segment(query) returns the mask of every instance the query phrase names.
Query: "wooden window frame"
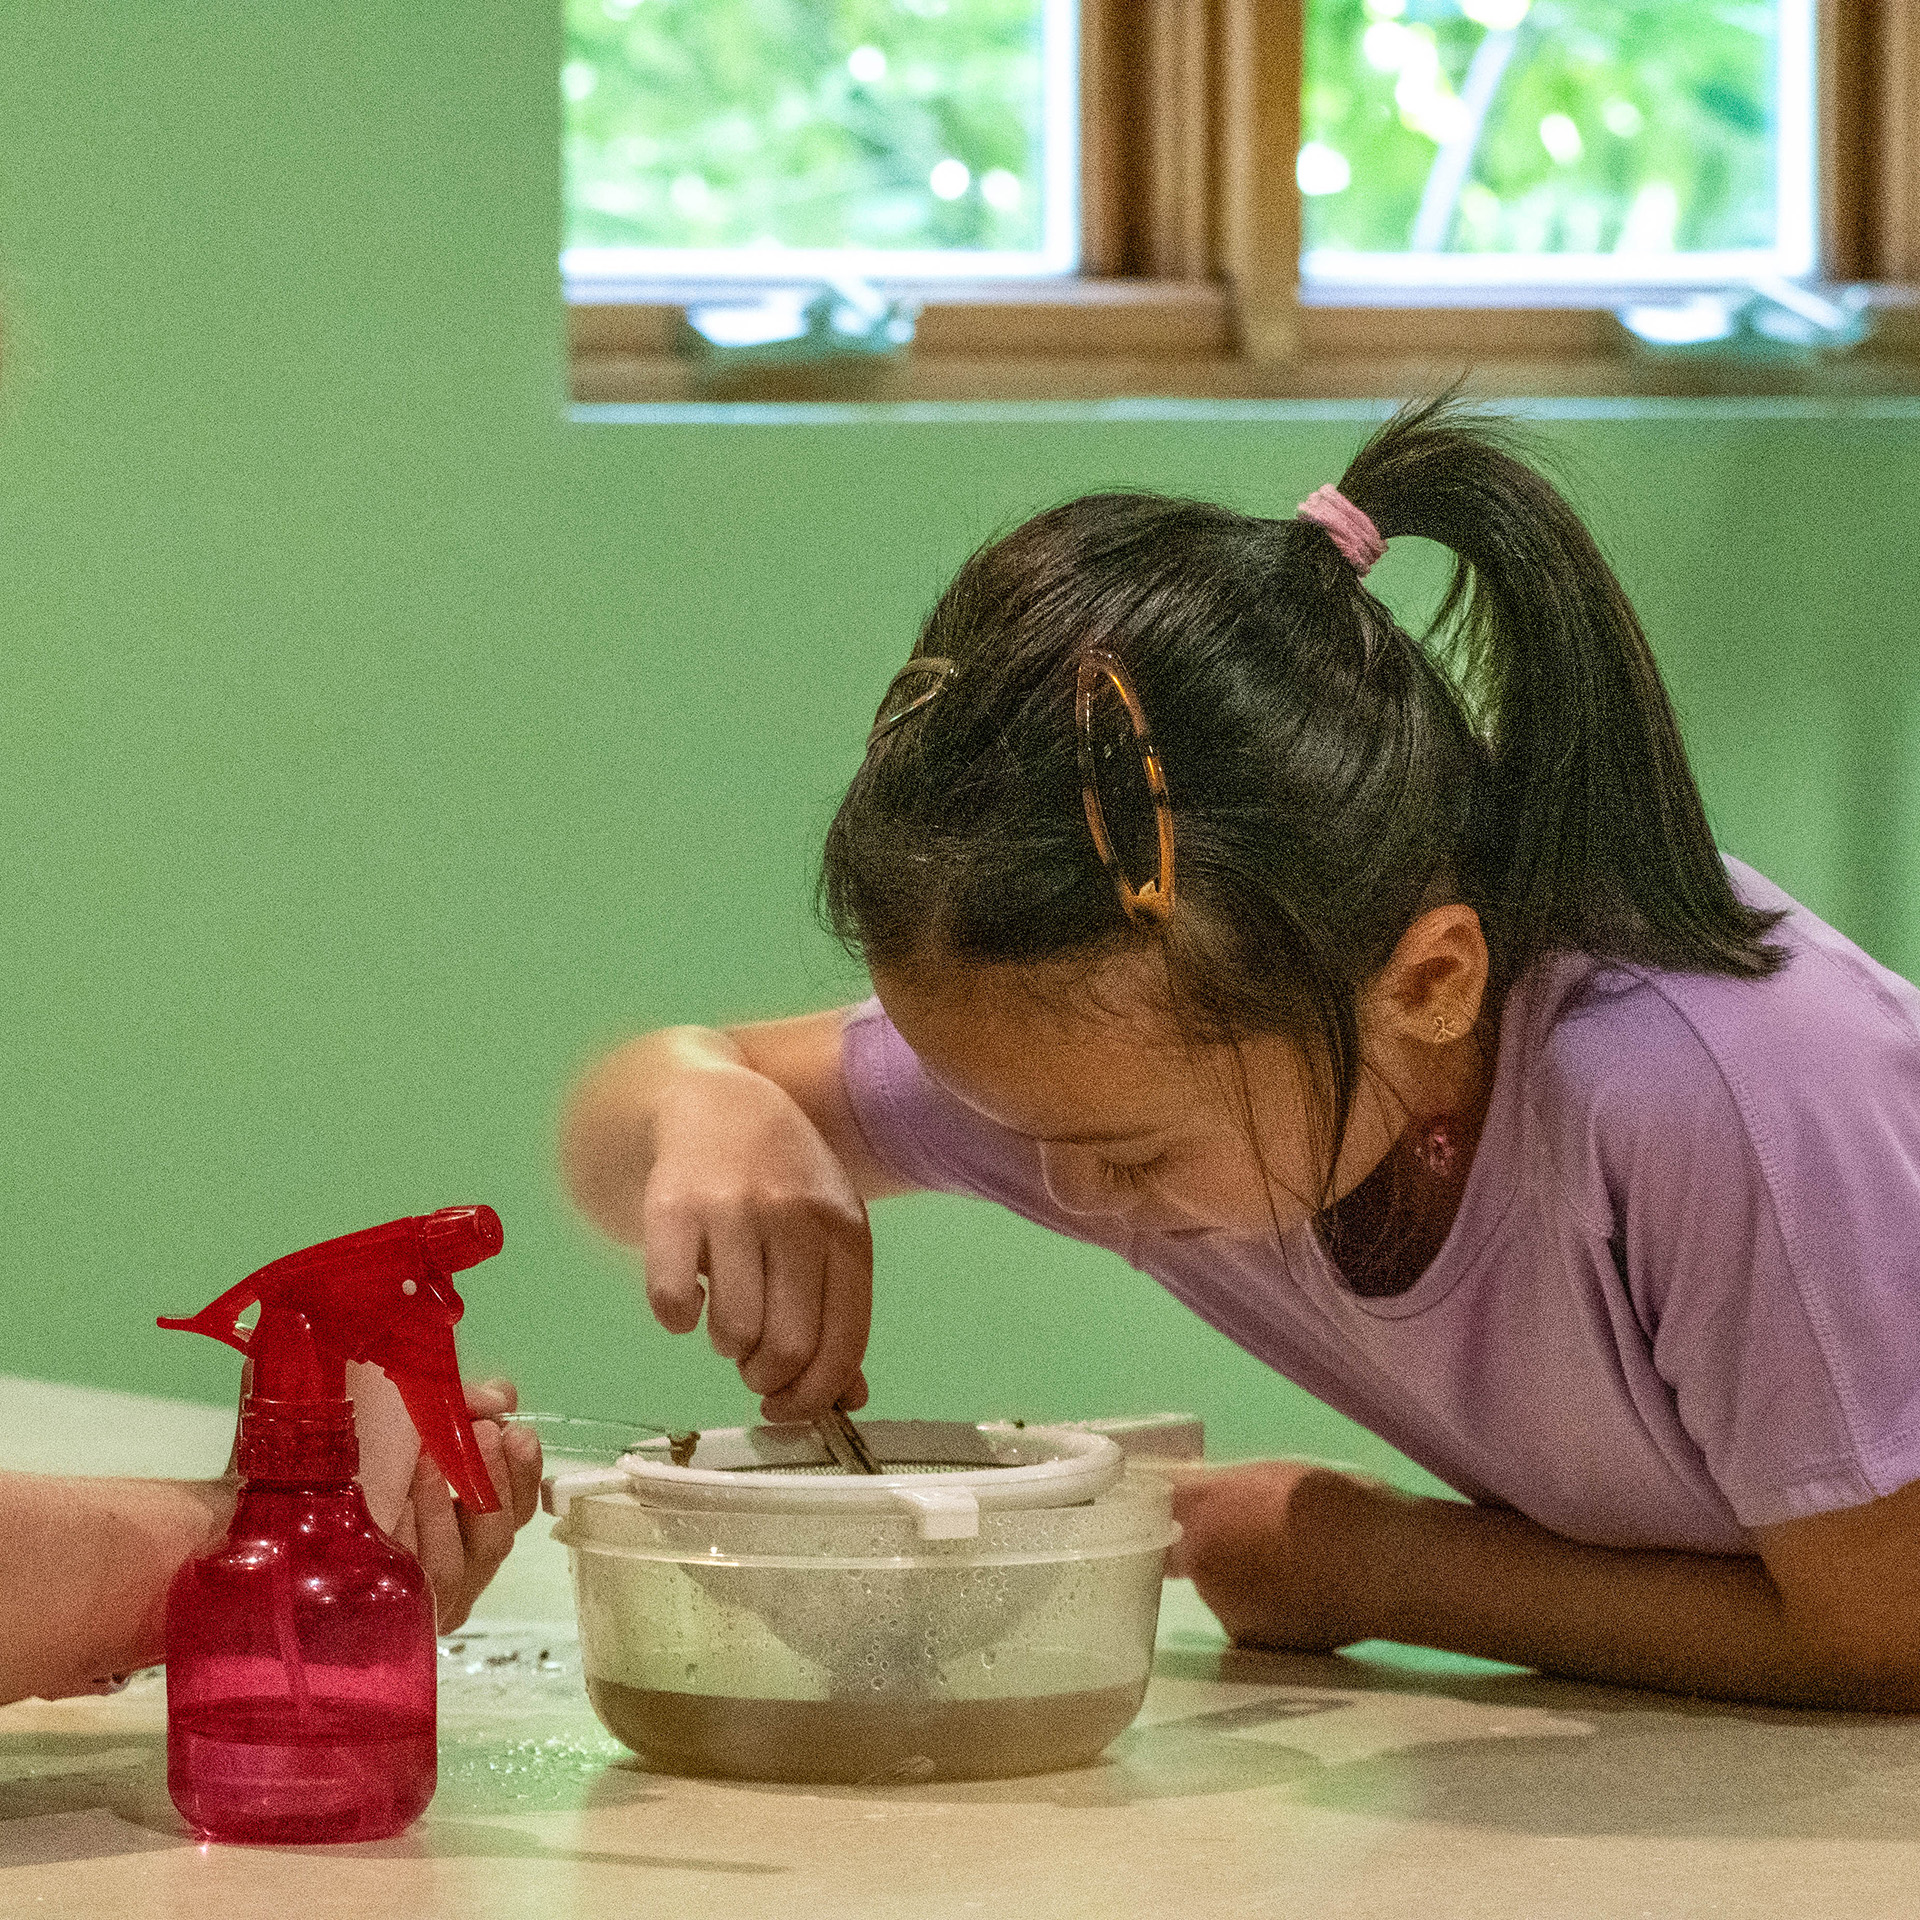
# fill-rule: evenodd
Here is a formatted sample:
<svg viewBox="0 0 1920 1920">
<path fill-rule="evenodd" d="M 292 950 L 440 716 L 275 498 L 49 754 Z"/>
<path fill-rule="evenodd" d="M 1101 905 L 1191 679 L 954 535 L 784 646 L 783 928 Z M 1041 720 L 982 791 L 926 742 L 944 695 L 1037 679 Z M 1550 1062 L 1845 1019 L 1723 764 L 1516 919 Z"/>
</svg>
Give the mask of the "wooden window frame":
<svg viewBox="0 0 1920 1920">
<path fill-rule="evenodd" d="M 1483 293 L 1360 304 L 1303 301 L 1299 285 L 1300 209 L 1295 177 L 1306 0 L 1081 0 L 1083 266 L 1075 276 L 1015 281 L 885 283 L 921 307 L 913 345 L 899 354 L 745 370 L 688 356 L 683 308 L 704 290 L 676 282 L 618 302 L 576 301 L 567 312 L 571 391 L 576 402 L 784 399 L 957 400 L 1182 397 L 1390 396 L 1429 389 L 1467 373 L 1470 387 L 1487 393 L 1911 392 L 1920 382 L 1920 7 L 1907 0 L 1819 0 L 1817 46 L 1822 273 L 1827 280 L 1871 283 L 1879 324 L 1867 350 L 1826 364 L 1767 369 L 1710 355 L 1683 359 L 1642 353 L 1604 305 L 1503 303 Z"/>
</svg>

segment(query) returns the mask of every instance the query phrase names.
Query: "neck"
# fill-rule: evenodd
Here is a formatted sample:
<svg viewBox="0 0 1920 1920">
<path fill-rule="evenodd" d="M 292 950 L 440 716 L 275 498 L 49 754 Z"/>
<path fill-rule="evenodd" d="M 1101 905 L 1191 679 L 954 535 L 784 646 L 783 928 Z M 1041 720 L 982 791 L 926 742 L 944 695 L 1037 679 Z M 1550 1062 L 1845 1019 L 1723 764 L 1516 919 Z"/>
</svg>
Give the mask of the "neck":
<svg viewBox="0 0 1920 1920">
<path fill-rule="evenodd" d="M 1405 1120 L 1377 1166 L 1317 1220 L 1321 1239 L 1342 1278 L 1354 1293 L 1372 1298 L 1408 1291 L 1442 1250 L 1464 1197 L 1490 1102 L 1496 1062 L 1497 1026 L 1485 1021 L 1472 1034 L 1446 1047 L 1425 1050 L 1431 1055 L 1410 1078 L 1415 1096 L 1404 1103 Z"/>
</svg>

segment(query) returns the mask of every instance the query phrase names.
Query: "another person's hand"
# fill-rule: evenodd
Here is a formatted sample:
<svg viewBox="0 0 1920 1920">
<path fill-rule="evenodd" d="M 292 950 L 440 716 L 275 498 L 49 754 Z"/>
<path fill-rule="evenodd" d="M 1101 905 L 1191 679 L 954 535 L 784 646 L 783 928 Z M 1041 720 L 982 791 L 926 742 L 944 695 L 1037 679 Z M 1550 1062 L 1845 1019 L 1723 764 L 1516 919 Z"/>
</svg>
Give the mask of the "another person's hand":
<svg viewBox="0 0 1920 1920">
<path fill-rule="evenodd" d="M 1176 1478 L 1173 1491 L 1174 1516 L 1184 1530 L 1182 1539 L 1169 1553 L 1167 1573 L 1190 1578 L 1235 1643 L 1303 1652 L 1327 1652 L 1372 1636 L 1367 1619 L 1373 1545 L 1381 1502 L 1397 1498 L 1380 1483 L 1309 1463 L 1276 1461 L 1204 1470 Z"/>
<path fill-rule="evenodd" d="M 872 1243 L 865 1205 L 833 1149 L 792 1098 L 770 1079 L 743 1066 L 716 1065 L 675 1077 L 653 1116 L 654 1157 L 640 1207 L 648 1302 L 661 1325 L 676 1334 L 694 1329 L 704 1306 L 714 1349 L 737 1363 L 745 1385 L 763 1396 L 764 1417 L 774 1421 L 812 1418 L 835 1404 L 858 1408 L 868 1395 L 860 1370 L 872 1314 Z"/>
<path fill-rule="evenodd" d="M 497 1417 L 514 1411 L 518 1398 L 511 1382 L 495 1380 L 469 1385 L 466 1396 L 475 1438 L 502 1505 L 494 1514 L 475 1513 L 455 1499 L 437 1465 L 424 1452 L 397 1390 L 377 1367 L 356 1364 L 348 1369 L 361 1447 L 360 1481 L 373 1519 L 421 1561 L 436 1594 L 439 1631 L 451 1632 L 465 1621 L 474 1603 L 507 1556 L 517 1530 L 531 1518 L 538 1505 L 542 1460 L 538 1436 L 525 1427 L 502 1428 Z"/>
</svg>

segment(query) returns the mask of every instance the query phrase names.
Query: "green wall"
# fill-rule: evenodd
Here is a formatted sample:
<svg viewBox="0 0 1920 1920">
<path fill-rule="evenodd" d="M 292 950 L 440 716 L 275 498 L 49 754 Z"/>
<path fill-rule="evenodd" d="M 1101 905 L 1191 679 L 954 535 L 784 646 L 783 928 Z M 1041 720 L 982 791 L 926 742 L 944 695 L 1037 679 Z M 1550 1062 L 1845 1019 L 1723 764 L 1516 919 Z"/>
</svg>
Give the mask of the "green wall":
<svg viewBox="0 0 1920 1920">
<path fill-rule="evenodd" d="M 16 4 L 0 8 L 0 618 L 0 932 L 4 1351 L 0 1369 L 210 1399 L 232 1389 L 231 1355 L 151 1328 L 284 1249 L 395 1213 L 483 1197 L 508 1221 L 508 1253 L 469 1278 L 468 1365 L 509 1365 L 537 1405 L 710 1423 L 748 1411 L 721 1362 L 645 1324 L 618 1260 L 569 1219 L 551 1170 L 559 1090 L 600 1047 L 648 1024 L 795 1010 L 851 991 L 849 969 L 808 919 L 809 859 L 879 692 L 941 580 L 983 534 L 1090 486 L 1161 486 L 1279 512 L 1339 470 L 1370 414 L 1330 405 L 720 413 L 568 421 L 556 284 L 558 9 L 517 2 Z M 1920 698 L 1913 633 L 1915 412 L 1758 404 L 1550 409 L 1543 423 L 1656 633 L 1722 838 L 1907 972 L 1920 970 Z M 923 1199 L 883 1207 L 875 1396 L 894 1411 L 1080 1413 L 1180 1405 L 1204 1412 L 1224 1447 L 1364 1451 L 1348 1432 L 1117 1265 L 965 1202 Z M 1395 590 L 1417 598 L 1433 575 L 1417 553 L 1392 557 Z"/>
</svg>

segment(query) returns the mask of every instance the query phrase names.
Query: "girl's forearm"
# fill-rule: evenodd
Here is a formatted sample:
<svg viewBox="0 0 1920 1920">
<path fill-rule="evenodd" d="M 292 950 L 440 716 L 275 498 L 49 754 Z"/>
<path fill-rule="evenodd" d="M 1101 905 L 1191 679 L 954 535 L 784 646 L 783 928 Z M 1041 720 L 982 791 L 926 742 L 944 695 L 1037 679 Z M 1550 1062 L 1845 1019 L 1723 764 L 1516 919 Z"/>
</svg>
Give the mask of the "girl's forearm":
<svg viewBox="0 0 1920 1920">
<path fill-rule="evenodd" d="M 184 1560 L 212 1545 L 231 1518 L 235 1491 L 228 1482 L 76 1478 L 0 1473 L 0 1615 L 8 1624 L 0 1639 L 0 1703 L 34 1695 L 53 1697 L 83 1689 L 94 1680 L 154 1663 L 163 1658 L 165 1598 L 173 1573 Z"/>
<path fill-rule="evenodd" d="M 654 1123 L 661 1099 L 675 1080 L 684 1074 L 714 1069 L 738 1069 L 744 1064 L 742 1050 L 725 1032 L 684 1025 L 651 1033 L 618 1047 L 581 1082 L 569 1104 L 561 1136 L 562 1169 L 569 1192 L 580 1209 L 596 1226 L 618 1241 L 638 1241 L 640 1223 L 630 1216 L 654 1158 Z"/>
<path fill-rule="evenodd" d="M 1371 1637 L 1441 1648 L 1599 1682 L 1777 1704 L 1910 1711 L 1917 1704 L 1904 1687 L 1850 1669 L 1837 1656 L 1814 1645 L 1790 1623 L 1773 1583 L 1757 1557 L 1604 1548 L 1573 1543 L 1516 1514 L 1448 1501 L 1381 1495 L 1368 1576 Z"/>
</svg>

